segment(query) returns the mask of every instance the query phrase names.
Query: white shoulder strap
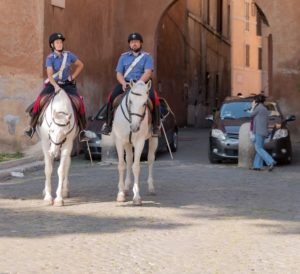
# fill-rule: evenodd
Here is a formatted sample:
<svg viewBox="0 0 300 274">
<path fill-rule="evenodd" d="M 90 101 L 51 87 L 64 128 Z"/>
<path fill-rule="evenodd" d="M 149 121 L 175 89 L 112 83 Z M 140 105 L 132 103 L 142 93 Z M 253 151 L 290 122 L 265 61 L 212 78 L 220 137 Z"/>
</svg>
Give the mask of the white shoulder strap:
<svg viewBox="0 0 300 274">
<path fill-rule="evenodd" d="M 145 54 L 143 53 L 133 61 L 126 71 L 124 75 L 124 78 L 127 77 L 127 76 L 132 70 L 136 65 L 142 58 Z"/>
<path fill-rule="evenodd" d="M 57 77 L 58 75 L 58 79 L 61 80 L 62 80 L 62 75 L 64 68 L 65 70 L 65 68 L 68 54 L 69 53 L 65 52 L 63 54 L 63 61 L 59 70 L 58 72 L 57 70 L 57 72 L 53 74 L 53 78 Z M 49 80 L 48 77 L 44 82 L 46 85 L 49 81 Z"/>
</svg>

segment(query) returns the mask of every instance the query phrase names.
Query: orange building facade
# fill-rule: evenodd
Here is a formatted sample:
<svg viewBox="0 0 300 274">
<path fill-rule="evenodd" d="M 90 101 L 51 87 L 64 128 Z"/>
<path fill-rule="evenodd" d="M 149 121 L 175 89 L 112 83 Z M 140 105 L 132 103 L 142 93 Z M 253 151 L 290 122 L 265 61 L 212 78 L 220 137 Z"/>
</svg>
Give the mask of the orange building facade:
<svg viewBox="0 0 300 274">
<path fill-rule="evenodd" d="M 256 5 L 254 0 L 232 0 L 231 3 L 232 16 L 231 21 L 232 30 L 231 35 L 231 53 L 232 75 L 231 81 L 232 85 L 232 95 L 236 95 L 240 93 L 244 96 L 248 96 L 251 94 L 257 94 L 263 91 L 267 96 L 269 93 L 269 88 L 268 65 L 270 60 L 268 59 L 269 39 L 270 36 L 268 24 L 262 11 Z"/>
</svg>

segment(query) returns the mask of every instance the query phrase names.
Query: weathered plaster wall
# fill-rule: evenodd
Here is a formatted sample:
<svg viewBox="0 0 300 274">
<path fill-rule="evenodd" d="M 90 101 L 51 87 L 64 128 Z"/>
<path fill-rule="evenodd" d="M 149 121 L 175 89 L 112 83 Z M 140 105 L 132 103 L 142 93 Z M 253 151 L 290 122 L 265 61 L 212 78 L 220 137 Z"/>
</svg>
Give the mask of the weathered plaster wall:
<svg viewBox="0 0 300 274">
<path fill-rule="evenodd" d="M 296 122 L 290 124 L 298 141 L 300 137 L 300 64 L 299 60 L 300 52 L 299 44 L 300 42 L 300 34 L 299 30 L 300 20 L 300 8 L 299 1 L 295 0 L 284 1 L 278 0 L 268 1 L 270 0 L 255 0 L 265 14 L 269 22 L 273 40 L 273 90 L 272 92 L 273 96 L 281 101 L 282 107 L 285 114 L 291 113 L 296 114 L 298 118 Z"/>
<path fill-rule="evenodd" d="M 97 111 L 104 101 L 105 97 L 115 84 L 114 67 L 117 61 L 118 56 L 114 53 L 116 49 L 115 36 L 119 35 L 118 28 L 115 17 L 118 8 L 114 1 L 108 0 L 97 1 L 95 0 L 66 0 L 64 9 L 52 6 L 50 0 L 46 0 L 45 9 L 45 32 L 44 36 L 45 44 L 45 52 L 44 59 L 51 52 L 47 41 L 48 37 L 52 32 L 57 31 L 61 32 L 66 36 L 65 48 L 75 53 L 85 66 L 83 71 L 77 80 L 77 85 L 79 93 L 84 96 L 86 106 L 87 116 L 89 116 Z"/>
<path fill-rule="evenodd" d="M 21 135 L 28 121 L 24 111 L 34 98 L 42 85 L 43 38 L 44 14 L 44 1 L 28 0 L 24 1 L 20 0 L 2 0 L 0 3 L 1 16 L 0 17 L 0 61 L 0 128 L 1 132 L 0 139 L 0 151 L 19 151 L 31 142 Z"/>
</svg>

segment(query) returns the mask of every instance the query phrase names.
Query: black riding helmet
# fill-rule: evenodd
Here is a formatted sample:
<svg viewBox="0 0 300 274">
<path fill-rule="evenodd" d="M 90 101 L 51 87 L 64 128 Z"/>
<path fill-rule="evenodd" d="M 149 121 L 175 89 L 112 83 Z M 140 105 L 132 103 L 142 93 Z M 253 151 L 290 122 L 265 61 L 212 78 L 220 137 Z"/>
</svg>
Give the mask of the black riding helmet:
<svg viewBox="0 0 300 274">
<path fill-rule="evenodd" d="M 62 39 L 60 40 L 65 41 L 65 37 L 63 36 L 64 35 L 58 32 L 55 32 L 53 33 L 49 36 L 49 45 L 51 49 L 52 49 L 51 43 L 52 44 L 55 40 Z"/>
<path fill-rule="evenodd" d="M 143 43 L 143 39 L 142 35 L 136 32 L 131 33 L 128 37 L 128 43 L 133 40 L 138 40 Z"/>
</svg>

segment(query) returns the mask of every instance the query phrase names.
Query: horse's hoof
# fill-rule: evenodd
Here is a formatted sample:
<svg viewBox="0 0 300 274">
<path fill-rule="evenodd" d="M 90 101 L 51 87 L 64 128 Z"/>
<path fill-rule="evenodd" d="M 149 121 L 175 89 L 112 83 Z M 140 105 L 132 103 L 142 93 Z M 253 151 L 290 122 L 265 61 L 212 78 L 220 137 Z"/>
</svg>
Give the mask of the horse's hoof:
<svg viewBox="0 0 300 274">
<path fill-rule="evenodd" d="M 149 189 L 148 190 L 148 195 L 155 196 L 156 194 L 155 189 L 153 188 Z"/>
<path fill-rule="evenodd" d="M 70 192 L 68 191 L 66 191 L 62 193 L 62 197 L 65 198 L 70 198 Z"/>
<path fill-rule="evenodd" d="M 54 202 L 54 206 L 59 207 L 65 206 L 64 205 L 64 201 L 62 200 L 55 200 Z"/>
<path fill-rule="evenodd" d="M 142 201 L 141 198 L 137 198 L 139 199 L 134 199 L 133 201 L 133 205 L 137 206 L 141 206 L 142 205 Z"/>
<path fill-rule="evenodd" d="M 126 200 L 125 194 L 123 193 L 119 193 L 117 196 L 117 202 L 125 202 Z"/>
<path fill-rule="evenodd" d="M 44 199 L 43 202 L 44 205 L 47 206 L 52 206 L 53 204 L 53 199 Z"/>
</svg>

